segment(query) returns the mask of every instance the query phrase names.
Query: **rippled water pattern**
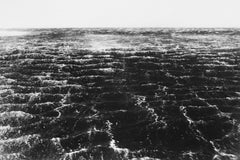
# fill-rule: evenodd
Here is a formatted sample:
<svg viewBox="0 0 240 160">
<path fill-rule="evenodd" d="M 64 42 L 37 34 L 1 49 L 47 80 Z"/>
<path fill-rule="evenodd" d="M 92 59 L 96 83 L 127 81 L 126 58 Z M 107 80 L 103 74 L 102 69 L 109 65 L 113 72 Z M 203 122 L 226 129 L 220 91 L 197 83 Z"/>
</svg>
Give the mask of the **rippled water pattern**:
<svg viewBox="0 0 240 160">
<path fill-rule="evenodd" d="M 0 160 L 110 160 L 147 159 L 176 160 L 240 160 L 240 154 L 240 30 L 232 29 L 33 29 L 26 32 L 31 34 L 16 36 L 0 36 Z"/>
</svg>

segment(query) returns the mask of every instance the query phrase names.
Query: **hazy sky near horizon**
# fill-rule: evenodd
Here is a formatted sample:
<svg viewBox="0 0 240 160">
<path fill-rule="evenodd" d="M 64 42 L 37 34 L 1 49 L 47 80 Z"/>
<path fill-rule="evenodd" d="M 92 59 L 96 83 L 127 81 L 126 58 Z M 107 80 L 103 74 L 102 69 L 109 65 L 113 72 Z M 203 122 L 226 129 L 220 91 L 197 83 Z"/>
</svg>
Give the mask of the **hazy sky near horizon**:
<svg viewBox="0 0 240 160">
<path fill-rule="evenodd" d="M 221 27 L 240 27 L 240 23 L 239 19 L 240 13 L 240 0 L 0 0 L 0 28 L 30 28 L 53 27 L 132 27 Z"/>
</svg>

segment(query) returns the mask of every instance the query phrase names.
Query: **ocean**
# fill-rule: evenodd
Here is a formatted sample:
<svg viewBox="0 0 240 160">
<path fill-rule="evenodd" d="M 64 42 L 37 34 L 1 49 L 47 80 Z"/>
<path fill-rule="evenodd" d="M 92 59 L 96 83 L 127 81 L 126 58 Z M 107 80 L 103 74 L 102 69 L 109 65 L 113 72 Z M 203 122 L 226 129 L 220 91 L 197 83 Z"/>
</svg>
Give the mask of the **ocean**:
<svg viewBox="0 0 240 160">
<path fill-rule="evenodd" d="M 160 28 L 70 28 L 56 29 L 29 29 L 0 32 L 0 160 L 7 160 L 120 160 L 137 159 L 148 160 L 152 159 L 167 160 L 240 160 L 240 154 L 240 29 L 234 29 Z"/>
</svg>

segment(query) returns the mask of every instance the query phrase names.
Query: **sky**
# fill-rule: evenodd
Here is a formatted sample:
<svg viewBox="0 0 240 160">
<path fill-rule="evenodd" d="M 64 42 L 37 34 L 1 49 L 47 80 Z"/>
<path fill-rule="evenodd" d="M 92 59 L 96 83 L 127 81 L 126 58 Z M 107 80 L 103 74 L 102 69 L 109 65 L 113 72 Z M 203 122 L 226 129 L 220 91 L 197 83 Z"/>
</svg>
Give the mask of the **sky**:
<svg viewBox="0 0 240 160">
<path fill-rule="evenodd" d="M 0 0 L 0 28 L 54 28 L 103 27 L 191 27 L 216 27 L 220 28 L 225 27 L 229 28 L 236 27 L 240 27 L 240 0 Z"/>
</svg>

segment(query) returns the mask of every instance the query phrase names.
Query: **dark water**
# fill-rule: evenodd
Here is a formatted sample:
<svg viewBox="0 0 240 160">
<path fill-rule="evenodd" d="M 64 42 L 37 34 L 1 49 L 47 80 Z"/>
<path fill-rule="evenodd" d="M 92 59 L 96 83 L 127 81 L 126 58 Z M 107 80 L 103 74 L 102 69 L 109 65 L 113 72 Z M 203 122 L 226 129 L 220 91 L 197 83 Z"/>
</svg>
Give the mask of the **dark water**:
<svg viewBox="0 0 240 160">
<path fill-rule="evenodd" d="M 240 154 L 240 48 L 240 30 L 232 29 L 37 29 L 33 30 L 25 30 L 26 35 L 8 37 L 4 36 L 0 37 L 0 160 L 58 160 L 99 159 L 103 160 L 138 159 L 187 160 L 240 160 Z"/>
</svg>

